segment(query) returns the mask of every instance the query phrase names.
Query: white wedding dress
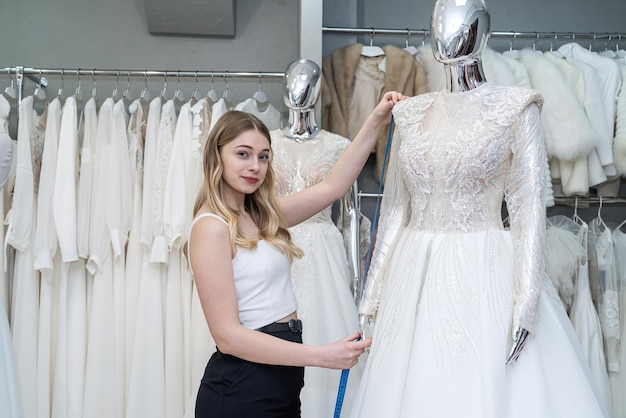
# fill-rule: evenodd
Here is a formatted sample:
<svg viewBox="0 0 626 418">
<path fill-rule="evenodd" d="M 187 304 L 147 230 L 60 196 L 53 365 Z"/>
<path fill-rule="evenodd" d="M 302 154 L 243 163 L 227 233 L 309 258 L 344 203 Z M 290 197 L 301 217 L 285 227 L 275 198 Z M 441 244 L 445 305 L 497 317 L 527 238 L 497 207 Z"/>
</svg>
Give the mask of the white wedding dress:
<svg viewBox="0 0 626 418">
<path fill-rule="evenodd" d="M 499 87 L 486 83 L 466 93 L 437 92 L 420 95 L 398 103 L 394 108 L 395 130 L 376 243 L 359 312 L 374 315 L 373 342 L 350 417 L 527 418 L 608 417 L 596 392 L 578 339 L 550 281 L 546 277 L 544 258 L 545 208 L 548 186 L 547 159 L 541 133 L 540 111 L 541 97 L 533 91 L 516 87 Z M 517 362 L 504 365 L 517 327 L 526 328 L 531 334 Z M 501 205 L 504 198 L 510 215 L 510 230 L 503 227 Z"/>
<path fill-rule="evenodd" d="M 298 316 L 303 322 L 303 340 L 304 344 L 321 345 L 336 341 L 358 330 L 358 317 L 355 303 L 350 289 L 351 279 L 346 250 L 341 232 L 331 219 L 331 206 L 303 222 L 290 228 L 292 239 L 304 252 L 304 256 L 293 261 L 291 269 L 292 282 L 298 303 Z M 276 188 L 279 196 L 288 196 L 320 182 L 325 176 L 350 143 L 347 138 L 322 130 L 312 139 L 300 142 L 284 135 L 281 130 L 272 130 L 271 135 Z M 302 418 L 332 417 L 335 407 L 341 371 L 311 367 L 305 369 L 304 386 L 300 396 Z M 351 368 L 342 411 L 349 411 L 362 371 L 362 364 Z"/>
</svg>

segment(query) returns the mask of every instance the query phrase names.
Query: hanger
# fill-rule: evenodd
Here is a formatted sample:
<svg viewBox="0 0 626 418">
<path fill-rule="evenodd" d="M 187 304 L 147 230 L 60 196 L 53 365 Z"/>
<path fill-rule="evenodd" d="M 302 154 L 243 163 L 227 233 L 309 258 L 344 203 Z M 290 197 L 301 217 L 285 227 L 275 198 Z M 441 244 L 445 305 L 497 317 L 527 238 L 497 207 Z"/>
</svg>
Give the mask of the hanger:
<svg viewBox="0 0 626 418">
<path fill-rule="evenodd" d="M 42 101 L 46 100 L 45 86 L 47 85 L 47 81 L 42 75 L 42 71 L 40 68 L 39 73 L 39 80 L 37 83 L 37 85 L 33 94 L 34 98 Z"/>
<path fill-rule="evenodd" d="M 625 226 L 626 226 L 626 218 L 614 229 L 619 230 L 623 229 L 621 228 Z"/>
<path fill-rule="evenodd" d="M 63 98 L 64 84 L 64 69 L 61 69 L 61 83 L 57 93 L 57 99 L 61 100 L 62 101 L 64 97 Z"/>
<path fill-rule="evenodd" d="M 161 99 L 164 102 L 166 100 L 167 84 L 167 71 L 166 69 L 164 76 L 164 83 L 163 88 L 160 95 Z"/>
<path fill-rule="evenodd" d="M 229 88 L 228 81 L 225 73 L 223 76 L 225 85 L 225 89 L 222 96 L 222 99 L 227 109 L 231 109 L 233 108 L 232 104 L 228 98 Z"/>
<path fill-rule="evenodd" d="M 626 50 L 621 49 L 619 45 L 621 41 L 621 34 L 622 33 L 618 34 L 618 40 L 615 45 L 615 52 L 616 56 L 622 58 L 626 56 Z"/>
<path fill-rule="evenodd" d="M 10 69 L 6 72 L 8 72 L 10 80 L 10 86 L 6 87 L 3 94 L 8 98 L 13 100 L 17 99 L 17 92 L 14 86 L 14 82 L 12 76 L 11 78 L 11 73 Z"/>
<path fill-rule="evenodd" d="M 139 106 L 143 106 L 147 105 L 147 104 L 150 99 L 147 82 L 147 70 L 144 70 L 144 86 L 142 90 L 138 99 L 131 102 L 128 107 L 128 112 L 132 114 L 136 112 Z"/>
<path fill-rule="evenodd" d="M 128 101 L 131 101 L 132 99 L 131 95 L 130 94 L 130 82 L 131 74 L 130 70 L 128 71 L 127 84 L 123 93 L 122 98 Z"/>
<path fill-rule="evenodd" d="M 117 101 L 118 97 L 119 78 L 120 72 L 121 71 L 117 70 L 117 75 L 115 81 L 115 85 L 111 95 L 111 98 L 115 101 Z"/>
<path fill-rule="evenodd" d="M 260 110 L 265 110 L 267 107 L 268 103 L 268 99 L 265 93 L 262 89 L 262 74 L 260 73 L 259 72 L 258 79 L 259 84 L 258 89 L 253 95 L 253 99 L 255 100 L 257 108 Z"/>
<path fill-rule="evenodd" d="M 374 57 L 378 56 L 385 55 L 385 53 L 383 49 L 378 46 L 374 46 L 373 43 L 373 39 L 376 30 L 373 28 L 371 28 L 372 32 L 371 33 L 369 46 L 365 45 L 362 48 L 361 55 L 363 56 L 370 57 Z"/>
<path fill-rule="evenodd" d="M 604 229 L 608 228 L 606 224 L 602 218 L 601 213 L 602 208 L 603 204 L 603 200 L 602 196 L 599 196 L 599 203 L 598 210 L 597 214 L 596 221 L 598 225 L 599 226 Z"/>
<path fill-rule="evenodd" d="M 180 71 L 177 71 L 177 88 L 174 93 L 173 100 L 180 103 L 184 101 L 184 94 L 182 90 L 180 79 Z"/>
<path fill-rule="evenodd" d="M 97 95 L 97 85 L 95 75 L 95 69 L 93 69 L 92 72 L 92 77 L 93 83 L 91 93 L 91 97 L 95 99 Z"/>
<path fill-rule="evenodd" d="M 212 71 L 211 76 L 211 87 L 207 94 L 207 97 L 211 106 L 218 101 L 217 93 L 216 92 L 214 88 L 214 74 Z"/>
<path fill-rule="evenodd" d="M 83 95 L 82 97 L 82 92 L 80 76 L 80 69 L 78 69 L 76 75 L 77 73 L 77 87 L 74 94 L 74 99 L 75 97 L 76 101 L 82 101 Z"/>
<path fill-rule="evenodd" d="M 554 34 L 554 38 L 550 43 L 550 52 L 554 52 L 554 43 L 557 41 L 558 37 L 558 36 L 555 32 Z"/>
<path fill-rule="evenodd" d="M 196 103 L 198 99 L 199 88 L 198 77 L 198 72 L 196 69 L 194 78 L 195 80 L 195 86 L 190 99 L 189 101 L 190 105 L 192 105 Z"/>
<path fill-rule="evenodd" d="M 517 33 L 513 33 L 513 36 L 509 44 L 509 51 L 513 51 L 513 44 L 516 39 Z"/>
<path fill-rule="evenodd" d="M 578 196 L 575 196 L 575 201 L 574 212 L 572 216 L 572 220 L 577 223 L 581 225 L 587 225 L 587 223 L 579 216 L 578 211 Z"/>
<path fill-rule="evenodd" d="M 405 46 L 403 49 L 408 52 L 412 55 L 416 55 L 418 51 L 418 50 L 416 47 L 409 44 L 409 39 L 411 34 L 411 30 L 407 28 L 407 35 L 405 41 Z"/>
<path fill-rule="evenodd" d="M 597 39 L 597 35 L 595 33 L 593 36 L 593 40 L 589 43 L 589 45 L 588 49 L 591 53 L 593 44 Z"/>
<path fill-rule="evenodd" d="M 147 71 L 144 71 L 144 86 L 140 94 L 140 98 L 146 101 L 148 101 L 150 100 L 150 96 L 148 88 L 147 79 Z"/>
</svg>

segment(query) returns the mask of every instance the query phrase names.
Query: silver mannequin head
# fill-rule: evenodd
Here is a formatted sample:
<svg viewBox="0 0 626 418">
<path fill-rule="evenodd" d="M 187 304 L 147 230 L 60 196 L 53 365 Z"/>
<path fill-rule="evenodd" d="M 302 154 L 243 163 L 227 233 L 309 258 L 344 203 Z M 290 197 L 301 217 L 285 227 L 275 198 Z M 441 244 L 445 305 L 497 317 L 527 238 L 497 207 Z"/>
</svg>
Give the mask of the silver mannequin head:
<svg viewBox="0 0 626 418">
<path fill-rule="evenodd" d="M 284 90 L 284 103 L 290 109 L 295 109 L 299 110 L 313 107 L 317 101 L 321 87 L 321 71 L 319 66 L 311 60 L 302 59 L 292 62 L 285 71 L 283 88 Z"/>
<path fill-rule="evenodd" d="M 281 130 L 287 136 L 293 138 L 297 141 L 304 141 L 314 138 L 320 130 L 316 120 L 315 111 L 315 106 L 318 99 L 321 88 L 321 69 L 315 62 L 306 59 L 302 59 L 293 62 L 286 68 L 283 80 L 284 102 L 289 110 L 288 125 Z"/>
<path fill-rule="evenodd" d="M 437 0 L 432 14 L 430 31 L 434 56 L 436 60 L 445 64 L 462 64 L 472 62 L 480 59 L 480 55 L 488 40 L 490 28 L 490 16 L 484 0 Z"/>
</svg>

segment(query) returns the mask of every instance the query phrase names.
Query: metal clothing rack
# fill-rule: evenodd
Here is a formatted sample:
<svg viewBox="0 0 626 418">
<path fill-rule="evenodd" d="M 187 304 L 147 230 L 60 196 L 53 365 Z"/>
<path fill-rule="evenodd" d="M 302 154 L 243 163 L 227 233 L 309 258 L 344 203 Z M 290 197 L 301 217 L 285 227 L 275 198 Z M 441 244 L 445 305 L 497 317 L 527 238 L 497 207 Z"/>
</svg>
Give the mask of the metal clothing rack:
<svg viewBox="0 0 626 418">
<path fill-rule="evenodd" d="M 603 205 L 607 204 L 610 205 L 622 205 L 626 206 L 626 197 L 554 197 L 555 205 L 561 205 L 574 206 L 578 204 L 582 204 Z"/>
<path fill-rule="evenodd" d="M 537 39 L 568 39 L 575 40 L 579 39 L 592 40 L 620 41 L 626 38 L 626 33 L 621 32 L 617 33 L 613 33 L 607 32 L 603 33 L 595 32 L 548 32 L 526 31 L 490 31 L 490 37 L 495 38 L 503 38 L 507 39 L 512 38 Z M 408 28 L 404 29 L 376 28 L 338 27 L 322 27 L 322 33 L 338 33 L 380 35 L 404 35 L 408 36 L 417 35 L 425 36 L 429 35 L 429 29 L 412 29 Z"/>
<path fill-rule="evenodd" d="M 74 76 L 90 76 L 95 79 L 96 76 L 123 77 L 143 77 L 147 80 L 148 77 L 164 77 L 166 81 L 168 77 L 185 78 L 220 77 L 224 79 L 231 78 L 257 78 L 260 80 L 264 78 L 282 78 L 285 72 L 245 71 L 228 71 L 172 70 L 143 70 L 121 69 L 84 69 L 80 68 L 76 69 L 56 68 L 36 68 L 17 66 L 13 67 L 0 68 L 0 72 L 11 74 L 15 74 L 17 87 L 18 98 L 18 102 L 21 101 L 22 89 L 25 77 L 42 87 L 47 87 L 47 80 L 42 76 L 47 75 Z"/>
<path fill-rule="evenodd" d="M 555 205 L 564 205 L 573 206 L 577 204 L 589 204 L 598 205 L 603 204 L 614 205 L 622 205 L 626 206 L 626 197 L 554 197 Z M 369 193 L 359 192 L 358 195 L 359 198 L 376 198 L 383 196 L 376 193 Z"/>
</svg>

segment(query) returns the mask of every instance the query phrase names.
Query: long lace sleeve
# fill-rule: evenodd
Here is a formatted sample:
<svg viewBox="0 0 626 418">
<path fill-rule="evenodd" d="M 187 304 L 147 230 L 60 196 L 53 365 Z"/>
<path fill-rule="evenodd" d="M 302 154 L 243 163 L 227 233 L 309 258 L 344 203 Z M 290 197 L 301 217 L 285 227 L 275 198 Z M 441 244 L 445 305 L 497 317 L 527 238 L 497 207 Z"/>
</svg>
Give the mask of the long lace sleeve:
<svg viewBox="0 0 626 418">
<path fill-rule="evenodd" d="M 548 162 L 542 135 L 539 104 L 533 102 L 525 110 L 516 124 L 516 138 L 512 144 L 512 162 L 506 185 L 505 196 L 510 222 L 514 248 L 514 271 L 515 301 L 513 330 L 525 329 L 534 335 L 538 321 L 538 305 L 543 281 L 546 274 L 544 253 L 546 221 L 545 204 L 546 195 Z"/>
<path fill-rule="evenodd" d="M 364 291 L 359 306 L 359 313 L 364 315 L 375 316 L 379 303 L 382 289 L 385 279 L 385 266 L 387 258 L 391 251 L 401 228 L 405 223 L 409 194 L 400 176 L 400 172 L 397 168 L 398 152 L 401 141 L 397 129 L 393 137 L 384 188 L 384 193 L 381 204 L 380 216 L 376 235 L 373 240 L 375 244 L 366 278 L 364 284 Z"/>
</svg>

